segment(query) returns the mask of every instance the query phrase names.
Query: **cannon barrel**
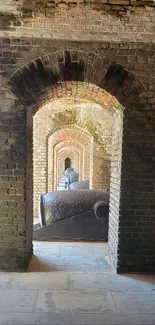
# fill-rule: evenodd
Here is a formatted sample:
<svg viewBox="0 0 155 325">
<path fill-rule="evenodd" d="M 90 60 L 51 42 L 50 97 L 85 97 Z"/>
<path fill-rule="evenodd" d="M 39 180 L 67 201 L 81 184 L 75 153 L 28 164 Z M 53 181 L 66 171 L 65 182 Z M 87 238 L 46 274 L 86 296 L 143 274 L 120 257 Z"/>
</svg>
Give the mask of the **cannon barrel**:
<svg viewBox="0 0 155 325">
<path fill-rule="evenodd" d="M 97 218 L 99 218 L 104 219 L 108 217 L 109 213 L 109 205 L 103 201 L 99 201 L 95 203 L 94 208 L 94 213 Z"/>
<path fill-rule="evenodd" d="M 89 189 L 89 180 L 83 180 L 85 181 L 80 181 L 74 182 L 71 184 L 70 185 L 70 189 L 72 190 L 85 189 Z"/>
<path fill-rule="evenodd" d="M 87 190 L 70 190 L 68 191 L 56 191 L 45 194 L 40 194 L 39 207 L 39 217 L 41 226 L 46 226 L 50 225 L 54 222 L 65 219 L 73 217 L 89 211 L 92 211 L 96 216 L 101 217 L 102 212 L 107 215 L 104 216 L 108 218 L 109 204 L 109 191 Z M 96 208 L 94 207 L 97 202 L 100 202 L 100 208 L 96 206 Z"/>
</svg>

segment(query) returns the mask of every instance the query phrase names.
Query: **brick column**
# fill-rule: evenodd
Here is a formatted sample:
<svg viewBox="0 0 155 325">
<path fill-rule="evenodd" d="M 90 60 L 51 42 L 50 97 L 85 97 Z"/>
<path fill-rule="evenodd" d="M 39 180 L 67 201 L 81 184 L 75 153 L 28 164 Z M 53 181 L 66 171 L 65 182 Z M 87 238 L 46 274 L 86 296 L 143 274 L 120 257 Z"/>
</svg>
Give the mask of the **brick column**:
<svg viewBox="0 0 155 325">
<path fill-rule="evenodd" d="M 25 107 L 16 100 L 9 100 L 9 105 L 6 99 L 3 103 L 2 113 L 0 117 L 0 141 L 1 146 L 0 161 L 0 217 L 0 269 L 9 270 L 24 270 L 28 265 L 32 252 L 32 245 L 27 239 L 29 230 L 26 226 L 26 203 L 25 199 L 26 195 L 26 155 L 27 157 L 26 148 L 26 122 Z M 5 96 L 7 97 L 7 90 Z"/>
<path fill-rule="evenodd" d="M 123 114 L 120 110 L 120 112 L 116 113 L 114 117 L 113 134 L 112 140 L 112 144 L 111 169 L 110 192 L 110 202 L 109 225 L 109 232 L 108 236 L 109 252 L 110 257 L 115 269 L 117 269 L 118 255 L 119 233 L 119 228 L 120 216 L 119 214 L 120 204 L 121 186 L 120 188 L 121 180 L 122 155 L 122 143 L 123 121 Z"/>
<path fill-rule="evenodd" d="M 155 272 L 155 201 L 154 184 L 155 180 L 154 139 L 154 107 L 151 105 L 142 105 L 137 102 L 134 106 L 126 109 L 124 114 L 122 145 L 122 156 L 120 189 L 118 204 L 119 213 L 118 215 L 115 207 L 115 214 L 110 219 L 110 233 L 109 242 L 112 253 L 112 259 L 117 272 Z M 114 204 L 113 200 L 110 204 Z M 119 219 L 115 216 L 119 215 Z"/>
<path fill-rule="evenodd" d="M 123 272 L 155 272 L 155 188 L 155 163 L 154 156 L 155 152 L 154 145 L 155 134 L 154 123 L 154 107 L 150 104 L 141 105 L 140 103 L 136 103 L 133 108 L 127 109 L 125 115 L 123 140 L 122 163 L 121 197 L 120 202 L 120 226 L 118 252 L 118 263 L 117 270 Z M 139 102 L 142 100 L 139 97 Z M 148 103 L 151 102 L 148 98 Z"/>
<path fill-rule="evenodd" d="M 32 128 L 33 124 L 32 113 L 32 108 L 28 107 L 26 111 L 26 155 L 27 153 L 26 162 L 26 260 L 28 264 L 30 260 L 32 255 L 32 245 L 33 225 L 33 153 L 33 135 Z"/>
</svg>

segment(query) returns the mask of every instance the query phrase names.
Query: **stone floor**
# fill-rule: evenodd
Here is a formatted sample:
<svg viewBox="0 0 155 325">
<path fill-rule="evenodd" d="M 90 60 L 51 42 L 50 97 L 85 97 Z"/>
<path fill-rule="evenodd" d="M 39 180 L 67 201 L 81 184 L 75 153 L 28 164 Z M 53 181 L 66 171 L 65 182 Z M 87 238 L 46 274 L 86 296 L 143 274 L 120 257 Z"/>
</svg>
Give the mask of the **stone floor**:
<svg viewBox="0 0 155 325">
<path fill-rule="evenodd" d="M 107 245 L 100 243 L 70 243 L 34 242 L 34 256 L 30 265 L 26 273 L 0 273 L 0 325 L 32 325 L 41 324 L 58 325 L 62 324 L 86 325 L 90 324 L 99 325 L 103 325 L 150 324 L 155 324 L 155 276 L 135 275 L 116 275 L 107 257 Z"/>
</svg>

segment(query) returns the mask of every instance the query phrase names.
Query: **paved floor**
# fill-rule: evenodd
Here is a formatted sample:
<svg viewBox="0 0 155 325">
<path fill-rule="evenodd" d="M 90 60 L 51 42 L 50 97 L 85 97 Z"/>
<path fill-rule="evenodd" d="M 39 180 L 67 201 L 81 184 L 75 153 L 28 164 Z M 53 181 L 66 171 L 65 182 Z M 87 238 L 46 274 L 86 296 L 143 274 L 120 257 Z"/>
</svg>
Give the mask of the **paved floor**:
<svg viewBox="0 0 155 325">
<path fill-rule="evenodd" d="M 34 325 L 38 324 L 43 325 L 47 324 L 52 325 L 68 325 L 72 324 L 77 325 L 103 325 L 150 324 L 155 324 L 155 276 L 130 275 L 120 276 L 115 274 L 107 256 L 107 244 L 77 243 L 60 243 L 34 242 L 34 251 L 35 255 L 32 260 L 27 273 L 0 273 L 0 325 Z"/>
</svg>

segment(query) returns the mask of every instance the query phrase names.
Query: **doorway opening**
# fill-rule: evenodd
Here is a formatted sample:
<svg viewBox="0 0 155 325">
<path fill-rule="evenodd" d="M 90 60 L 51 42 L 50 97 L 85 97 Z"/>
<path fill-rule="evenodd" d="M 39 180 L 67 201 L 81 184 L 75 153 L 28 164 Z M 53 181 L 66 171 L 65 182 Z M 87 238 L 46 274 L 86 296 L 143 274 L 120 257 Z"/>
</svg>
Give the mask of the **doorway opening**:
<svg viewBox="0 0 155 325">
<path fill-rule="evenodd" d="M 108 213 L 109 209 L 102 204 L 101 209 L 95 204 L 105 200 L 105 204 L 109 206 L 109 193 L 110 183 L 111 171 L 113 159 L 117 159 L 117 165 L 121 163 L 121 137 L 123 111 L 119 103 L 111 97 L 112 103 L 109 103 L 109 97 L 107 93 L 102 94 L 102 101 L 97 103 L 93 100 L 87 99 L 87 91 L 86 89 L 84 99 L 79 96 L 64 97 L 57 99 L 50 99 L 42 104 L 38 109 L 33 118 L 33 188 L 34 223 L 34 239 L 37 240 L 45 239 L 53 241 L 57 240 L 84 241 L 108 242 L 109 217 Z M 67 188 L 66 181 L 69 177 L 66 173 L 67 168 L 71 169 L 73 182 Z M 46 207 L 46 197 L 48 197 L 48 209 L 52 210 L 50 217 L 49 212 L 46 221 L 46 210 L 44 216 L 42 206 Z M 116 101 L 117 106 L 115 109 L 115 115 L 112 110 Z M 64 162 L 70 163 L 64 169 Z M 78 175 L 78 179 L 74 178 Z M 116 154 L 120 156 L 117 158 Z"/>
<path fill-rule="evenodd" d="M 96 103 L 93 97 L 91 99 L 87 88 L 83 85 L 85 93 L 84 97 L 78 94 L 76 96 L 63 96 L 58 98 L 49 98 L 40 105 L 36 111 L 33 118 L 33 184 L 34 228 L 33 239 L 39 241 L 45 240 L 56 241 L 70 241 L 74 242 L 87 241 L 108 243 L 109 219 L 110 216 L 107 209 L 107 204 L 109 207 L 109 195 L 116 195 L 116 186 L 119 186 L 121 162 L 122 130 L 123 110 L 121 106 L 113 96 L 109 95 L 105 92 L 101 91 L 101 99 Z M 73 164 L 69 168 L 73 171 L 72 178 L 78 173 L 78 178 L 67 189 L 64 177 L 64 163 L 66 159 Z M 114 207 L 114 214 L 117 206 L 111 200 L 111 214 Z M 87 187 L 78 190 L 75 186 L 80 183 Z M 46 197 L 48 202 L 48 214 L 46 219 Z M 97 202 L 102 203 L 101 208 L 96 206 Z M 49 210 L 53 209 L 51 215 L 49 215 Z M 91 190 L 95 197 L 94 201 Z M 43 216 L 43 206 L 45 214 Z M 36 220 L 39 216 L 39 222 Z M 99 210 L 101 213 L 97 214 Z"/>
<path fill-rule="evenodd" d="M 48 57 L 43 62 L 41 58 L 29 64 L 27 68 L 20 69 L 20 73 L 16 73 L 9 81 L 14 91 L 27 108 L 26 114 L 27 116 L 27 146 L 26 169 L 25 183 L 26 189 L 26 199 L 23 203 L 26 218 L 25 227 L 26 240 L 25 253 L 28 259 L 32 253 L 32 215 L 31 210 L 33 205 L 32 184 L 33 174 L 35 177 L 37 169 L 36 166 L 37 158 L 39 162 L 39 149 L 45 160 L 45 165 L 40 166 L 42 189 L 40 190 L 41 200 L 44 200 L 44 193 L 48 193 L 53 184 L 57 183 L 58 171 L 57 167 L 62 158 L 64 169 L 64 160 L 71 155 L 67 154 L 64 158 L 64 139 L 62 135 L 69 134 L 71 128 L 74 129 L 76 146 L 76 152 L 73 153 L 78 162 L 79 174 L 84 175 L 83 181 L 89 181 L 92 190 L 95 183 L 97 188 L 101 185 L 98 177 L 100 168 L 95 170 L 94 175 L 94 142 L 100 147 L 95 150 L 99 154 L 102 147 L 102 153 L 97 161 L 101 163 L 105 147 L 101 145 L 106 137 L 102 134 L 98 134 L 98 128 L 94 127 L 93 119 L 88 119 L 86 124 L 81 123 L 82 118 L 81 116 L 80 125 L 77 125 L 77 115 L 74 108 L 69 110 L 56 112 L 54 118 L 48 120 L 53 126 L 54 134 L 48 127 L 44 129 L 42 125 L 41 133 L 45 136 L 45 141 L 48 142 L 48 151 L 42 147 L 39 140 L 38 155 L 32 159 L 32 116 L 40 112 L 42 107 L 61 100 L 79 100 L 83 103 L 94 103 L 100 106 L 113 116 L 110 166 L 111 164 L 110 180 L 109 184 L 110 192 L 108 233 L 108 237 L 110 254 L 113 264 L 117 269 L 118 263 L 118 253 L 120 233 L 119 220 L 120 222 L 120 208 L 122 176 L 122 148 L 124 129 L 127 125 L 126 121 L 128 117 L 124 118 L 125 107 L 135 99 L 142 90 L 141 86 L 129 72 L 115 62 L 111 62 L 106 58 L 92 53 L 94 59 L 90 76 L 86 67 L 89 66 L 88 58 L 85 52 L 78 52 L 77 57 L 77 62 L 74 61 L 76 55 L 71 56 L 71 53 L 64 52 L 62 59 L 55 57 L 56 66 L 47 65 Z M 37 77 L 37 86 L 33 87 L 34 81 L 32 78 L 33 72 L 30 70 L 36 71 Z M 28 85 L 27 91 L 22 91 L 27 83 L 27 79 L 32 86 Z M 23 86 L 19 88 L 20 78 L 24 78 Z M 40 73 L 40 66 L 44 67 L 45 73 Z M 74 142 L 71 136 L 67 141 Z M 45 119 L 43 114 L 42 119 L 42 124 Z M 33 136 L 35 146 L 37 142 Z M 47 170 L 51 172 L 47 177 Z M 89 200 L 83 196 L 88 204 Z M 91 142 L 91 146 L 85 144 Z M 63 195 L 68 191 L 62 191 Z M 75 143 L 72 143 L 72 148 L 74 147 Z M 68 205 L 65 210 L 68 212 Z M 50 69 L 50 79 L 48 69 Z M 54 142 L 54 146 L 49 145 Z M 105 172 L 106 177 L 109 172 Z M 76 207 L 81 207 L 77 203 Z M 85 156 L 85 163 L 83 164 L 84 158 Z M 42 208 L 46 206 L 41 204 Z M 84 132 L 80 130 L 84 128 Z M 59 141 L 56 140 L 58 136 Z"/>
<path fill-rule="evenodd" d="M 49 100 L 39 107 L 33 118 L 33 143 L 34 197 L 34 221 L 36 222 L 39 214 L 38 205 L 41 193 L 44 198 L 46 193 L 54 193 L 54 203 L 51 202 L 51 209 L 53 209 L 53 215 L 58 217 L 49 222 L 47 226 L 46 222 L 41 229 L 37 224 L 34 225 L 34 240 L 41 244 L 42 240 L 50 242 L 57 242 L 57 246 L 65 245 L 68 249 L 72 249 L 77 241 L 80 248 L 87 246 L 82 246 L 81 242 L 85 242 L 99 243 L 99 247 L 107 250 L 109 219 L 102 216 L 96 216 L 94 210 L 96 202 L 101 201 L 101 197 L 96 201 L 89 197 L 87 192 L 86 203 L 76 197 L 73 187 L 78 183 L 89 181 L 89 188 L 81 191 L 94 191 L 96 196 L 110 188 L 114 191 L 115 184 L 110 184 L 111 180 L 111 172 L 116 172 L 116 165 L 121 161 L 121 135 L 123 111 L 121 111 L 121 106 L 118 106 L 114 115 L 109 108 L 109 101 L 107 108 L 106 104 L 107 96 L 102 104 L 96 103 L 92 100 L 87 100 L 85 95 L 85 98 L 77 98 L 62 97 L 61 99 Z M 65 169 L 70 168 L 79 174 L 79 181 L 71 183 L 70 197 L 67 196 L 66 190 L 62 195 L 62 191 L 66 189 L 62 179 L 64 172 L 64 162 L 69 165 L 65 165 Z M 105 265 L 110 268 L 108 258 L 106 252 L 106 257 L 100 257 L 100 262 L 103 266 L 103 259 Z M 76 261 L 70 259 L 70 267 L 75 267 Z M 59 256 L 61 264 L 62 256 Z M 40 146 L 42 150 L 39 153 Z M 44 129 L 44 133 L 40 131 Z M 116 158 L 116 154 L 120 156 Z M 59 196 L 61 194 L 61 201 Z"/>
<path fill-rule="evenodd" d="M 68 169 L 66 168 L 71 168 L 71 159 L 70 158 L 66 158 L 65 161 L 65 166 L 64 170 Z"/>
</svg>

